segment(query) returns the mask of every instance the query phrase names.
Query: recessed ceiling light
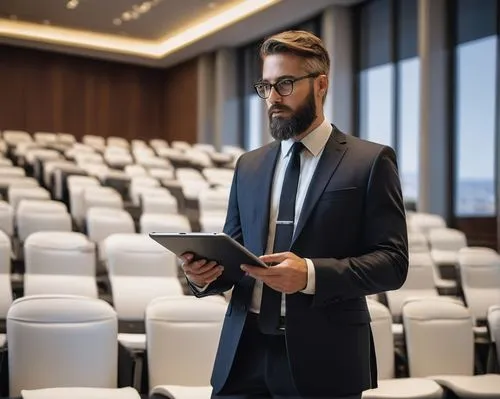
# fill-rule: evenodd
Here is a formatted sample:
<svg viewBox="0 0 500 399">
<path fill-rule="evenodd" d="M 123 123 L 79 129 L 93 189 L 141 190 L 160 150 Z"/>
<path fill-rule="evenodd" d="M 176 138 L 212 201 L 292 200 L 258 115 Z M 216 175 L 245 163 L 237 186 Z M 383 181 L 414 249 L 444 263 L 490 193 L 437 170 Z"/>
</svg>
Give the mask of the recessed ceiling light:
<svg viewBox="0 0 500 399">
<path fill-rule="evenodd" d="M 217 5 L 217 3 L 213 1 L 212 1 L 208 3 L 208 8 L 211 8 L 212 9 L 216 7 Z"/>
<path fill-rule="evenodd" d="M 138 11 L 142 13 L 144 13 L 148 12 L 151 8 L 151 3 L 148 1 L 147 1 L 143 3 L 138 7 Z"/>
<path fill-rule="evenodd" d="M 129 21 L 132 17 L 132 16 L 130 12 L 124 12 L 122 15 L 122 19 L 125 21 Z"/>
<path fill-rule="evenodd" d="M 79 5 L 79 1 L 77 0 L 69 0 L 66 5 L 67 8 L 70 9 L 74 9 Z"/>
<path fill-rule="evenodd" d="M 113 24 L 117 26 L 118 26 L 122 24 L 122 20 L 118 18 L 116 18 L 113 20 Z"/>
</svg>

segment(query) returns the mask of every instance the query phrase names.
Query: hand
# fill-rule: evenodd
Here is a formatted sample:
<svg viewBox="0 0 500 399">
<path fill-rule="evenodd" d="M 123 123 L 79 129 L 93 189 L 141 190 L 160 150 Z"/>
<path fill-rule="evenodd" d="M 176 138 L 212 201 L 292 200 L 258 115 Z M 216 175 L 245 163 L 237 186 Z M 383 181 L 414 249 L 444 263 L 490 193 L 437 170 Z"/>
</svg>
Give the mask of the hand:
<svg viewBox="0 0 500 399">
<path fill-rule="evenodd" d="M 279 263 L 274 266 L 266 268 L 257 266 L 241 265 L 242 270 L 243 270 L 256 279 L 262 280 L 268 286 L 277 291 L 287 294 L 291 294 L 305 289 L 307 285 L 308 273 L 307 264 L 305 260 L 290 252 L 279 253 L 261 256 L 260 259 L 266 263 Z"/>
<path fill-rule="evenodd" d="M 207 262 L 207 259 L 201 259 L 193 262 L 193 256 L 191 253 L 187 253 L 180 256 L 183 261 L 181 266 L 188 279 L 194 284 L 200 287 L 204 287 L 206 285 L 211 283 L 217 279 L 222 273 L 224 269 L 223 266 L 219 265 L 214 261 Z"/>
</svg>

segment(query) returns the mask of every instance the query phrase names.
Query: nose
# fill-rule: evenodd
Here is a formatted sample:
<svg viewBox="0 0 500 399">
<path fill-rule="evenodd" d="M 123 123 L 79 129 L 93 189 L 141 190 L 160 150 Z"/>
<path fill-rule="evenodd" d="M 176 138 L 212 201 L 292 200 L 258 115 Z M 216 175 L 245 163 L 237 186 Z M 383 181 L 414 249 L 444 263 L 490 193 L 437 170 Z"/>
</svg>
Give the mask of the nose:
<svg viewBox="0 0 500 399">
<path fill-rule="evenodd" d="M 270 104 L 281 103 L 282 101 L 282 97 L 278 92 L 275 87 L 271 87 L 270 95 L 269 95 L 268 99 L 267 99 Z"/>
</svg>

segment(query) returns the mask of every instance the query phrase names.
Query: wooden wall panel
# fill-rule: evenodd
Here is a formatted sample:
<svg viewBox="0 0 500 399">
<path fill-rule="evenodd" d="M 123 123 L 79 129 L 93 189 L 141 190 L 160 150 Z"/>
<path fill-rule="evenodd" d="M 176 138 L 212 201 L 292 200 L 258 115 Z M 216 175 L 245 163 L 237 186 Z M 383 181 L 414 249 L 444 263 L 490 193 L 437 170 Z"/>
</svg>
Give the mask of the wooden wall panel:
<svg viewBox="0 0 500 399">
<path fill-rule="evenodd" d="M 11 129 L 21 129 L 29 132 L 44 131 L 73 133 L 78 139 L 87 133 L 104 136 L 120 136 L 129 139 L 138 138 L 147 139 L 159 137 L 169 140 L 173 138 L 192 142 L 196 139 L 197 69 L 197 59 L 192 60 L 169 69 L 157 69 L 8 46 L 0 45 L 0 130 Z"/>
<path fill-rule="evenodd" d="M 498 247 L 497 226 L 497 221 L 496 217 L 485 217 L 483 218 L 458 218 L 455 222 L 455 227 L 466 234 L 469 246 L 485 246 L 500 251 L 500 247 Z"/>
<path fill-rule="evenodd" d="M 166 134 L 167 140 L 184 140 L 193 143 L 197 140 L 197 83 L 197 59 L 193 59 L 173 68 L 169 69 L 166 75 L 166 79 L 164 92 L 165 96 L 164 111 Z"/>
</svg>

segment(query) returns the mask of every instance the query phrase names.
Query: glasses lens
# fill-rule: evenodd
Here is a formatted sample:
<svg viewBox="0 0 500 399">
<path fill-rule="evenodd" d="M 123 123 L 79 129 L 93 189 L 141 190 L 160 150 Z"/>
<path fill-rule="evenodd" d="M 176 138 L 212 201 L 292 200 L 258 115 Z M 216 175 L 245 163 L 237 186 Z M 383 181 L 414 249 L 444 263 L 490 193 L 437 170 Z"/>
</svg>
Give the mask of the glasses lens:
<svg viewBox="0 0 500 399">
<path fill-rule="evenodd" d="M 269 94 L 270 90 L 269 85 L 262 83 L 258 83 L 260 84 L 256 84 L 255 87 L 257 94 L 262 98 L 267 98 Z"/>
<path fill-rule="evenodd" d="M 285 96 L 289 95 L 292 93 L 293 89 L 293 81 L 289 79 L 285 79 L 278 82 L 277 81 L 276 88 L 280 95 Z"/>
</svg>

